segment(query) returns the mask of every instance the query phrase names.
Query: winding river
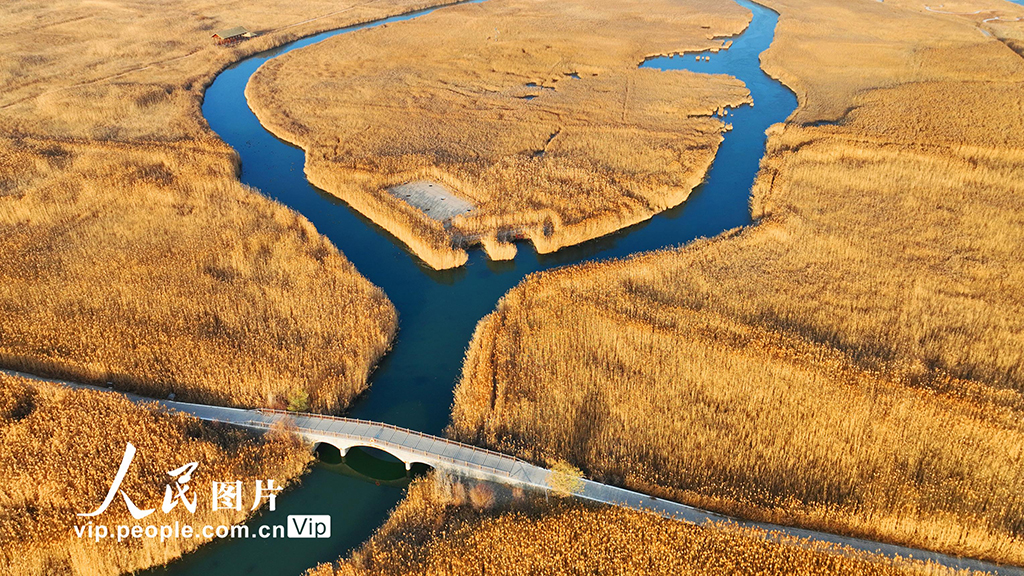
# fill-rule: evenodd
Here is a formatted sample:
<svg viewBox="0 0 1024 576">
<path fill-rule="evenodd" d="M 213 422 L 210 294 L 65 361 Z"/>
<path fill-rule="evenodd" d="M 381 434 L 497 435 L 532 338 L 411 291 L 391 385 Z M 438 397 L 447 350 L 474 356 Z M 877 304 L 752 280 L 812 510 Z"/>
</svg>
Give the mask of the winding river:
<svg viewBox="0 0 1024 576">
<path fill-rule="evenodd" d="M 206 92 L 203 112 L 211 128 L 241 155 L 241 181 L 304 215 L 351 260 L 362 274 L 384 290 L 399 311 L 400 325 L 396 345 L 371 376 L 371 389 L 351 408 L 349 415 L 439 434 L 448 422 L 453 388 L 458 378 L 464 353 L 478 320 L 493 310 L 498 299 L 529 273 L 561 266 L 674 246 L 752 223 L 749 211 L 749 192 L 765 148 L 765 129 L 786 119 L 798 104 L 792 92 L 760 70 L 758 56 L 771 44 L 778 15 L 746 0 L 736 0 L 754 13 L 752 22 L 727 51 L 707 55 L 711 61 L 696 61 L 693 55 L 653 58 L 640 65 L 658 69 L 679 69 L 732 75 L 745 82 L 756 105 L 731 110 L 727 120 L 732 123 L 706 180 L 683 205 L 620 232 L 548 255 L 538 255 L 528 246 L 522 246 L 513 262 L 490 263 L 481 250 L 472 250 L 466 267 L 442 272 L 431 270 L 411 256 L 397 240 L 334 197 L 308 184 L 303 173 L 304 151 L 280 140 L 263 128 L 247 105 L 243 91 L 251 75 L 267 60 L 335 35 L 421 16 L 437 8 L 319 34 L 252 56 L 223 71 Z M 354 467 L 375 478 L 387 478 L 391 471 L 363 455 L 350 455 L 344 464 L 319 463 L 300 485 L 278 499 L 277 512 L 261 514 L 251 525 L 284 524 L 288 514 L 331 514 L 332 538 L 320 540 L 224 540 L 205 547 L 168 566 L 148 573 L 186 575 L 298 574 L 320 562 L 333 562 L 370 537 L 402 495 L 402 482 L 373 481 L 352 472 Z"/>
</svg>

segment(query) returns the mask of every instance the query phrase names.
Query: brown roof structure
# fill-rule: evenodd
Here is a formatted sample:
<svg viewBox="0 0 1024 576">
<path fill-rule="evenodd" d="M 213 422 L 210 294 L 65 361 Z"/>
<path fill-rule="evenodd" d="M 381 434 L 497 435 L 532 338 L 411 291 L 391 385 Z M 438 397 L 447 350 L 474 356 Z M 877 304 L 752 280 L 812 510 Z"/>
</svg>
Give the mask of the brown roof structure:
<svg viewBox="0 0 1024 576">
<path fill-rule="evenodd" d="M 234 38 L 252 35 L 245 27 L 238 26 L 214 33 L 213 37 L 224 39 Z"/>
</svg>

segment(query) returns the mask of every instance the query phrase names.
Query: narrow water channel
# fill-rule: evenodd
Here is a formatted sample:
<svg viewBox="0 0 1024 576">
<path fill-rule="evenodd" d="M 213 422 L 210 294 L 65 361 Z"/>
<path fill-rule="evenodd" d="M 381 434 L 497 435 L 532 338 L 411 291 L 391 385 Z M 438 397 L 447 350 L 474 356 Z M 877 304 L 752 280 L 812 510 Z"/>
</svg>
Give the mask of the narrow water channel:
<svg viewBox="0 0 1024 576">
<path fill-rule="evenodd" d="M 465 351 L 477 321 L 495 308 L 498 299 L 529 273 L 561 266 L 674 246 L 751 223 L 748 195 L 765 147 L 765 131 L 771 124 L 785 120 L 798 103 L 792 92 L 762 72 L 757 56 L 772 43 L 777 14 L 747 0 L 736 0 L 753 12 L 753 21 L 727 51 L 707 54 L 711 61 L 696 61 L 695 54 L 652 59 L 641 66 L 729 74 L 744 81 L 756 105 L 731 110 L 727 119 L 734 129 L 727 134 L 707 179 L 683 205 L 620 232 L 548 255 L 540 256 L 524 244 L 513 262 L 492 263 L 480 250 L 472 250 L 466 267 L 438 273 L 421 264 L 394 238 L 332 196 L 310 185 L 303 176 L 304 151 L 280 140 L 265 130 L 248 107 L 243 92 L 250 76 L 267 60 L 332 36 L 426 15 L 430 10 L 320 34 L 248 58 L 223 71 L 206 92 L 203 112 L 212 129 L 242 156 L 241 181 L 303 214 L 351 260 L 362 274 L 384 291 L 398 309 L 400 325 L 395 347 L 371 376 L 371 388 L 348 414 L 438 435 L 448 422 L 452 393 Z M 151 570 L 151 574 L 199 575 L 298 574 L 320 562 L 332 562 L 363 542 L 379 526 L 402 495 L 401 483 L 369 480 L 343 464 L 320 463 L 297 487 L 278 499 L 277 512 L 263 514 L 252 523 L 252 530 L 263 524 L 284 524 L 288 514 L 331 514 L 333 538 L 322 540 L 226 540 L 209 545 L 166 567 Z M 387 471 L 363 471 L 367 475 L 388 479 Z M 401 34 L 401 23 L 393 31 Z"/>
</svg>

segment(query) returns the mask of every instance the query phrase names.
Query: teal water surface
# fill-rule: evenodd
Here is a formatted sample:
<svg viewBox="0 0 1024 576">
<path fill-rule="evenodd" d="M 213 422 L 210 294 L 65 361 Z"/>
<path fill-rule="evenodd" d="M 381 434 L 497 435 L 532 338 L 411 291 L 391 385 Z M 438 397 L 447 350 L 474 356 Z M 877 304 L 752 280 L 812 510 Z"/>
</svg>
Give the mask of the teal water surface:
<svg viewBox="0 0 1024 576">
<path fill-rule="evenodd" d="M 757 56 L 771 44 L 777 19 L 776 13 L 746 0 L 737 1 L 754 13 L 752 22 L 727 51 L 709 55 L 711 62 L 696 62 L 693 54 L 654 58 L 640 65 L 657 69 L 678 69 L 734 75 L 746 84 L 756 105 L 731 110 L 727 119 L 734 127 L 726 135 L 705 183 L 696 189 L 685 204 L 622 231 L 548 255 L 537 255 L 528 244 L 521 244 L 514 262 L 490 263 L 480 250 L 472 250 L 466 267 L 437 273 L 419 262 L 397 240 L 334 197 L 308 184 L 303 173 L 304 151 L 274 137 L 262 127 L 245 102 L 244 89 L 254 70 L 271 58 L 339 34 L 392 22 L 394 34 L 401 34 L 401 20 L 429 17 L 429 10 L 320 34 L 247 58 L 221 73 L 207 91 L 202 110 L 211 128 L 241 155 L 241 181 L 304 215 L 350 259 L 364 276 L 383 289 L 399 311 L 400 325 L 396 344 L 372 375 L 370 390 L 351 408 L 349 415 L 439 434 L 448 422 L 452 395 L 466 347 L 478 320 L 494 309 L 497 300 L 529 273 L 566 265 L 670 247 L 752 223 L 749 210 L 749 192 L 765 147 L 765 129 L 784 120 L 797 107 L 794 94 L 761 71 Z M 383 521 L 402 495 L 401 483 L 372 481 L 367 474 L 353 472 L 353 464 L 319 464 L 296 488 L 279 497 L 277 511 L 263 514 L 250 525 L 284 524 L 287 514 L 331 514 L 332 538 L 321 540 L 283 540 L 239 539 L 218 541 L 168 566 L 150 571 L 154 574 L 197 575 L 296 574 L 321 562 L 334 561 L 364 541 Z"/>
</svg>

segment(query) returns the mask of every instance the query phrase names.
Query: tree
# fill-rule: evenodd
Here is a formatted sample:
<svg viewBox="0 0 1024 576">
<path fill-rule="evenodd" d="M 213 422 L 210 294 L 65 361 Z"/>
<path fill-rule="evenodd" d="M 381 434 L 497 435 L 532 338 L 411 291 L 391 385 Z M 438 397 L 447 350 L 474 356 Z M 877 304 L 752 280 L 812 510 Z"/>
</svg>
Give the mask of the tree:
<svg viewBox="0 0 1024 576">
<path fill-rule="evenodd" d="M 306 412 L 309 408 L 309 396 L 305 391 L 296 388 L 288 392 L 287 399 L 287 410 L 295 412 Z"/>
<path fill-rule="evenodd" d="M 547 479 L 548 485 L 555 494 L 561 497 L 567 497 L 582 491 L 584 484 L 582 471 L 568 463 L 563 461 L 558 461 L 551 469 Z"/>
</svg>

